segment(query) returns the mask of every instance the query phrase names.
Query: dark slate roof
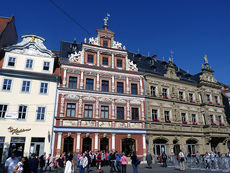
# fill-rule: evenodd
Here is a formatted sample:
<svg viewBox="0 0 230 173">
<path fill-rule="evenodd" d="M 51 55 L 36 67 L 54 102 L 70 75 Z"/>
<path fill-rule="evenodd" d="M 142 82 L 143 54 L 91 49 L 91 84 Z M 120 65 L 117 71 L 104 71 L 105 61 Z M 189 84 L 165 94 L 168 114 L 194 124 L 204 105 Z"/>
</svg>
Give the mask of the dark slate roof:
<svg viewBox="0 0 230 173">
<path fill-rule="evenodd" d="M 61 41 L 60 54 L 60 62 L 68 62 L 68 55 L 75 52 L 75 51 L 79 52 L 77 51 L 81 51 L 82 47 L 82 45 L 80 44 L 75 43 L 77 42 L 71 43 L 72 42 Z"/>
<path fill-rule="evenodd" d="M 162 76 L 167 73 L 168 63 L 168 62 L 161 60 L 155 60 L 151 57 L 142 56 L 141 54 L 137 54 L 129 52 L 128 53 L 128 58 L 136 64 L 137 64 L 138 71 L 157 75 Z M 198 83 L 199 81 L 199 75 L 201 74 L 192 75 L 189 73 L 188 73 L 174 64 L 176 72 L 178 77 L 180 77 L 180 80 L 183 81 L 194 83 Z"/>
</svg>

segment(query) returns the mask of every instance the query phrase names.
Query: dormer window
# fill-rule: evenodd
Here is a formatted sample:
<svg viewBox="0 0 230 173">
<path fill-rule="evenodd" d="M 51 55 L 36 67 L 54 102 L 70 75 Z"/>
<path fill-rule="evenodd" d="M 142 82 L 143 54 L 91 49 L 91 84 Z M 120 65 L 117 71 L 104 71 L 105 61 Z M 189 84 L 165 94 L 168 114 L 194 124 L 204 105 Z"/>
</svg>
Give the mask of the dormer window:
<svg viewBox="0 0 230 173">
<path fill-rule="evenodd" d="M 50 62 L 44 62 L 43 66 L 43 70 L 48 71 L 49 71 Z"/>
<path fill-rule="evenodd" d="M 88 57 L 87 62 L 93 64 L 94 62 L 94 56 L 92 55 L 88 55 Z"/>
<path fill-rule="evenodd" d="M 14 67 L 15 66 L 16 58 L 12 57 L 9 57 L 8 64 L 8 66 Z"/>
<path fill-rule="evenodd" d="M 102 60 L 102 65 L 108 66 L 108 57 L 103 57 Z"/>
<path fill-rule="evenodd" d="M 118 68 L 122 68 L 122 60 L 121 59 L 117 59 L 117 66 Z"/>
<path fill-rule="evenodd" d="M 108 47 L 108 41 L 104 40 L 103 43 L 103 47 Z"/>
</svg>

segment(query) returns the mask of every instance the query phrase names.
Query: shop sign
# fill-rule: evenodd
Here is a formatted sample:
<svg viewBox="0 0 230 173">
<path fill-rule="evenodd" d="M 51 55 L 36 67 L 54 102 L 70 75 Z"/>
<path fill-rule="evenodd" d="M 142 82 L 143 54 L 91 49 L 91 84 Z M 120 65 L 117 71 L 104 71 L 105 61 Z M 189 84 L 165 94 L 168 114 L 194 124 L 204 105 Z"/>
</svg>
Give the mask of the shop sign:
<svg viewBox="0 0 230 173">
<path fill-rule="evenodd" d="M 11 139 L 11 143 L 25 143 L 25 137 L 12 137 Z"/>
<path fill-rule="evenodd" d="M 16 112 L 8 112 L 6 113 L 4 118 L 9 119 L 17 119 L 18 117 L 18 113 Z"/>
<path fill-rule="evenodd" d="M 12 135 L 17 134 L 15 135 L 19 135 L 19 133 L 26 132 L 26 131 L 30 131 L 31 129 L 32 128 L 28 129 L 23 129 L 13 128 L 11 125 L 8 129 L 11 134 L 12 132 Z"/>
<path fill-rule="evenodd" d="M 0 143 L 4 143 L 5 139 L 5 137 L 0 137 Z"/>
</svg>

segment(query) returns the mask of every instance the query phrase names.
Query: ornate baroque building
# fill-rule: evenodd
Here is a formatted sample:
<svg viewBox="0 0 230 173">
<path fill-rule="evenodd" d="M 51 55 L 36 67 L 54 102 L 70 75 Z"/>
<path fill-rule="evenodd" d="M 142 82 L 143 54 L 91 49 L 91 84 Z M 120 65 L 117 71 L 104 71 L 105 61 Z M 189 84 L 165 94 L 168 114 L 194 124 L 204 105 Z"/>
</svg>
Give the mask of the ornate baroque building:
<svg viewBox="0 0 230 173">
<path fill-rule="evenodd" d="M 86 39 L 81 44 L 65 42 L 61 42 L 60 59 L 61 67 L 61 82 L 58 88 L 58 105 L 57 116 L 55 117 L 54 138 L 54 151 L 53 156 L 58 155 L 62 152 L 74 152 L 95 151 L 103 150 L 107 151 L 116 150 L 120 152 L 125 152 L 128 156 L 134 151 L 139 155 L 144 155 L 146 152 L 146 126 L 144 88 L 144 83 L 143 74 L 139 72 L 135 64 L 128 59 L 128 51 L 118 42 L 114 41 L 114 33 L 108 29 L 107 22 L 106 18 L 104 28 L 97 30 L 97 37 L 89 39 L 88 43 Z"/>
<path fill-rule="evenodd" d="M 229 141 L 229 126 L 226 120 L 226 117 L 222 100 L 221 87 L 213 76 L 213 71 L 209 65 L 206 57 L 204 57 L 205 62 L 202 66 L 202 72 L 195 75 L 192 75 L 182 70 L 174 64 L 172 59 L 170 58 L 168 62 L 157 60 L 156 56 L 150 57 L 145 57 L 138 54 L 137 55 L 130 53 L 129 56 L 132 61 L 137 64 L 138 70 L 144 73 L 146 101 L 147 107 L 147 133 L 148 137 L 147 142 L 149 151 L 157 155 L 161 155 L 164 150 L 169 155 L 177 154 L 181 148 L 185 153 L 189 153 L 193 154 L 197 151 L 202 154 L 206 152 L 215 151 L 223 153 L 228 152 L 227 141 Z"/>
</svg>

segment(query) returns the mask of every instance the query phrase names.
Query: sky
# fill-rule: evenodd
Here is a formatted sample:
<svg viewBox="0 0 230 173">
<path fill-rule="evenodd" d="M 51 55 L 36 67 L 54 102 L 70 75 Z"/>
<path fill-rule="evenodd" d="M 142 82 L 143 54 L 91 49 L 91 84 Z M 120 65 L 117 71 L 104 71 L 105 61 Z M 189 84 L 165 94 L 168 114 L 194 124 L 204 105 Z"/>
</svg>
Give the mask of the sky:
<svg viewBox="0 0 230 173">
<path fill-rule="evenodd" d="M 75 38 L 78 43 L 84 42 L 84 38 L 96 37 L 96 29 L 102 28 L 106 14 L 109 13 L 110 17 L 108 23 L 109 29 L 115 33 L 115 41 L 119 41 L 126 46 L 127 50 L 136 53 L 139 51 L 144 56 L 156 54 L 160 60 L 168 60 L 171 51 L 174 51 L 174 63 L 189 73 L 194 74 L 201 72 L 201 64 L 204 63 L 203 56 L 207 55 L 209 63 L 214 71 L 215 78 L 220 82 L 230 85 L 230 80 L 229 76 L 230 72 L 230 0 L 121 0 L 111 1 L 107 0 L 37 0 L 9 0 L 1 2 L 0 16 L 8 17 L 14 15 L 15 19 L 18 36 L 29 34 L 36 34 L 46 39 L 45 44 L 48 49 L 55 50 L 59 50 L 61 41 L 68 41 L 72 42 Z M 54 6 L 52 2 L 53 1 L 70 16 L 68 17 L 59 9 Z"/>
</svg>

